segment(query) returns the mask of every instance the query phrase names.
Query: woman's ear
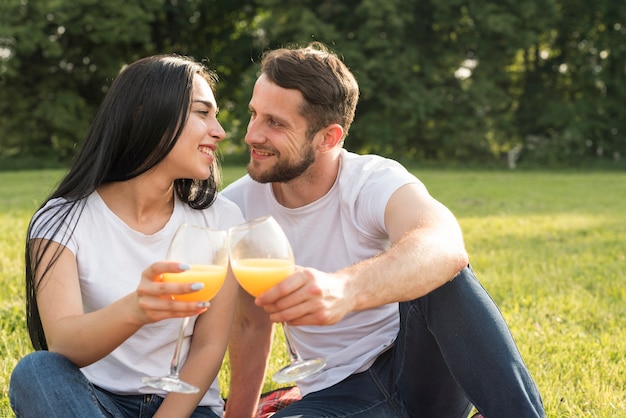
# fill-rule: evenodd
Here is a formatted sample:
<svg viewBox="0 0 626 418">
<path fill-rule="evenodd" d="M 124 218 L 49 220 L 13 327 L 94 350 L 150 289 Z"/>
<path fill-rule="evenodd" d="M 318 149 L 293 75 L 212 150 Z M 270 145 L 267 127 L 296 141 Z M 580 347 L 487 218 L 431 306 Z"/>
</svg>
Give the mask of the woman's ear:
<svg viewBox="0 0 626 418">
<path fill-rule="evenodd" d="M 322 130 L 323 137 L 318 147 L 321 152 L 325 152 L 333 149 L 336 145 L 341 143 L 343 138 L 343 128 L 338 124 L 331 124 Z"/>
</svg>

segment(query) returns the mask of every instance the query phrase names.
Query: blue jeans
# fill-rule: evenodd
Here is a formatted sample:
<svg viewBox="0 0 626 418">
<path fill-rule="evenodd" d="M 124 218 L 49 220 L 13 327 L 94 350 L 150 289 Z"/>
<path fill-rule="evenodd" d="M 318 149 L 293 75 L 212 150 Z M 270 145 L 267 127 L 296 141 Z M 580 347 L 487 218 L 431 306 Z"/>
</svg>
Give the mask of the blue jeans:
<svg viewBox="0 0 626 418">
<path fill-rule="evenodd" d="M 41 417 L 60 418 L 79 417 L 99 418 L 152 417 L 163 401 L 160 396 L 150 394 L 140 395 L 117 395 L 101 389 L 89 382 L 80 370 L 66 358 L 58 354 L 46 351 L 36 351 L 25 356 L 17 365 L 12 373 L 9 392 L 11 407 L 18 418 L 30 418 Z M 215 418 L 219 417 L 208 407 L 197 407 L 191 418 Z"/>
<path fill-rule="evenodd" d="M 468 416 L 473 404 L 486 417 L 545 417 L 540 395 L 521 357 L 506 323 L 496 305 L 468 266 L 453 280 L 423 297 L 400 304 L 400 328 L 397 340 L 392 348 L 380 356 L 369 370 L 353 375 L 331 387 L 307 395 L 301 400 L 279 411 L 273 418 L 284 417 L 315 418 L 359 417 L 363 418 L 410 417 L 460 418 Z"/>
</svg>

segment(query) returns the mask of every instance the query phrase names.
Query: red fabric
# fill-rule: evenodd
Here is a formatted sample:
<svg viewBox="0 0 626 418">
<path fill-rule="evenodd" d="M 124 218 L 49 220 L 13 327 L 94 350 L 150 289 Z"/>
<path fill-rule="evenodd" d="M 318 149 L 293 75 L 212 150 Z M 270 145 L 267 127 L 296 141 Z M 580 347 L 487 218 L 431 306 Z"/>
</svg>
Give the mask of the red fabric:
<svg viewBox="0 0 626 418">
<path fill-rule="evenodd" d="M 261 395 L 259 406 L 257 413 L 257 418 L 269 418 L 277 411 L 301 399 L 301 394 L 299 388 L 295 386 L 291 387 L 288 387 L 277 389 Z"/>
<path fill-rule="evenodd" d="M 281 388 L 262 394 L 260 400 L 256 418 L 269 418 L 275 413 L 285 407 L 301 399 L 301 394 L 299 388 L 295 386 L 287 387 Z M 476 413 L 470 418 L 484 418 L 482 414 Z"/>
</svg>

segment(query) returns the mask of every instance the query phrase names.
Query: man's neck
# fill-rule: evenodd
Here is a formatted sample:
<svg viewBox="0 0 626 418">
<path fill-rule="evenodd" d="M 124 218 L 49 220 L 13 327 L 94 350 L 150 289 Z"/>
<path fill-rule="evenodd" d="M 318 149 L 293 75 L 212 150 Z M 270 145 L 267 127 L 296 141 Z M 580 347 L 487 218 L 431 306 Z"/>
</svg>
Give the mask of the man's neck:
<svg viewBox="0 0 626 418">
<path fill-rule="evenodd" d="M 330 191 L 336 181 L 339 171 L 340 161 L 339 154 L 334 156 L 324 155 L 325 158 L 320 158 L 302 174 L 296 178 L 287 182 L 277 182 L 271 184 L 273 193 L 278 203 L 287 208 L 296 208 L 304 206 L 320 199 Z"/>
</svg>

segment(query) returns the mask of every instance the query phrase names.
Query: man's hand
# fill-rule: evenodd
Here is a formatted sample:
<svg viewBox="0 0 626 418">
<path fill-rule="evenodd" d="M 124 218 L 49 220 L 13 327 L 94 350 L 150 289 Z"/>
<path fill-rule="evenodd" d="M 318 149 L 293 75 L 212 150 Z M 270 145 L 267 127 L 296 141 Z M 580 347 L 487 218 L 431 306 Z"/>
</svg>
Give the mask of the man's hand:
<svg viewBox="0 0 626 418">
<path fill-rule="evenodd" d="M 338 273 L 332 274 L 322 272 L 312 268 L 297 267 L 296 272 L 263 294 L 256 298 L 255 303 L 268 313 L 272 322 L 285 322 L 289 325 L 330 325 L 338 322 L 348 313 L 354 309 L 353 296 L 347 292 L 344 277 Z"/>
</svg>

